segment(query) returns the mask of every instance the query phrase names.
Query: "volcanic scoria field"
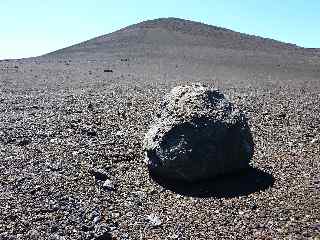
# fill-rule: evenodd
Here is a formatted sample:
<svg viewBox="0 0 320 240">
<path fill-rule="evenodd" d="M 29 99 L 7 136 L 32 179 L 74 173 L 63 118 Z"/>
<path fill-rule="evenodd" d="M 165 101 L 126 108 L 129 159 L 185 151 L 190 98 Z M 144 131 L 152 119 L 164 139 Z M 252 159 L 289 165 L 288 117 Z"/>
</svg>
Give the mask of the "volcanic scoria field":
<svg viewBox="0 0 320 240">
<path fill-rule="evenodd" d="M 0 61 L 0 239 L 54 239 L 58 240 L 79 239 L 308 239 L 320 239 L 320 49 L 310 49 L 182 19 L 167 18 L 142 22 L 91 40 L 35 58 Z M 155 115 L 162 97 L 174 87 L 197 82 L 217 88 L 247 115 L 255 146 L 254 156 L 251 162 L 252 169 L 246 173 L 220 177 L 209 181 L 192 184 L 187 183 L 182 186 L 159 182 L 150 176 L 144 160 L 142 141 Z"/>
</svg>

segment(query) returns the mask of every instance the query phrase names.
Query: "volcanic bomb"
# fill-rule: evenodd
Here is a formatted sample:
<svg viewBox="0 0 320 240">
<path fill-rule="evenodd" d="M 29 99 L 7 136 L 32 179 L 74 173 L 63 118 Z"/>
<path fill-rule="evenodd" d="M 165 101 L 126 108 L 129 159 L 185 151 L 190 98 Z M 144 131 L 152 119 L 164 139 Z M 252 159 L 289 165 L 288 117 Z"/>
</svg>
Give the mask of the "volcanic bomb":
<svg viewBox="0 0 320 240">
<path fill-rule="evenodd" d="M 253 155 L 254 149 L 254 145 L 251 133 L 247 123 L 247 119 L 244 114 L 225 98 L 225 96 L 216 89 L 200 84 L 193 84 L 173 88 L 170 93 L 165 96 L 161 104 L 160 109 L 154 122 L 145 136 L 144 143 L 147 164 L 151 172 L 161 177 L 191 182 L 215 177 L 215 176 L 227 173 L 235 172 L 249 167 L 249 162 Z"/>
</svg>

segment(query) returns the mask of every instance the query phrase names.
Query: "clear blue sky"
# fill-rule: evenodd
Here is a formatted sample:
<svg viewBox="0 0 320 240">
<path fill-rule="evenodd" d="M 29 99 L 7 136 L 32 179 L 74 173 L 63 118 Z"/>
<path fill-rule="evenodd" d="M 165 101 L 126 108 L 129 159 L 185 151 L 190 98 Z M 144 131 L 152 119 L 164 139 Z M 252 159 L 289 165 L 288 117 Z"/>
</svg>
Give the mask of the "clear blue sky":
<svg viewBox="0 0 320 240">
<path fill-rule="evenodd" d="M 101 35 L 117 30 L 121 28 L 144 20 L 162 17 L 175 17 L 198 21 L 227 28 L 241 32 L 258 35 L 296 44 L 305 47 L 320 47 L 320 0 L 269 0 L 265 1 L 257 0 L 201 0 L 197 1 L 179 0 L 163 0 L 159 1 L 141 0 L 89 0 L 85 1 L 79 0 L 0 0 L 0 59 L 9 58 L 20 58 L 40 55 Z"/>
</svg>

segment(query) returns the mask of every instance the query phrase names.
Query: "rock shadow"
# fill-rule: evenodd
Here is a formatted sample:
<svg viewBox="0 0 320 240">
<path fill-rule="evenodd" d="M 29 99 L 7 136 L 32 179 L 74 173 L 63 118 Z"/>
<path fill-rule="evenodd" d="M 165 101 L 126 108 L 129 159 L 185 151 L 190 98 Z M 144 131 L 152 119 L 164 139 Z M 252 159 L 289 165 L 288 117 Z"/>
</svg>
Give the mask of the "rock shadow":
<svg viewBox="0 0 320 240">
<path fill-rule="evenodd" d="M 161 177 L 156 175 L 149 170 L 150 177 L 157 183 L 166 189 L 173 191 L 173 192 L 181 195 L 202 198 L 231 198 L 241 196 L 246 196 L 252 193 L 265 190 L 268 188 L 273 186 L 274 182 L 274 177 L 270 174 L 256 168 L 251 167 L 246 170 L 240 173 L 224 175 L 213 179 L 200 181 L 199 182 L 191 183 L 174 180 L 165 179 Z"/>
</svg>

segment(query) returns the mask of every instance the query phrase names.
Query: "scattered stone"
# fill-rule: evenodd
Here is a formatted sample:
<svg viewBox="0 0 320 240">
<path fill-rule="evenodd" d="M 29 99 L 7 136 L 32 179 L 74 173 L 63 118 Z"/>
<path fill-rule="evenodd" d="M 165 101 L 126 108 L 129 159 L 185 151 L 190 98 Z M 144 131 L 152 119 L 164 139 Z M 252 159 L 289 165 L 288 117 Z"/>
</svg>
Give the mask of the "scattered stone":
<svg viewBox="0 0 320 240">
<path fill-rule="evenodd" d="M 30 109 L 39 110 L 40 108 L 40 106 L 36 105 L 32 105 L 34 106 L 30 106 Z"/>
<path fill-rule="evenodd" d="M 82 225 L 81 230 L 85 232 L 92 231 L 94 228 L 94 226 L 88 225 Z"/>
<path fill-rule="evenodd" d="M 116 132 L 115 135 L 119 137 L 124 135 L 124 131 L 120 130 Z"/>
<path fill-rule="evenodd" d="M 20 146 L 25 146 L 31 143 L 31 140 L 26 138 L 23 139 L 17 142 L 17 145 Z"/>
<path fill-rule="evenodd" d="M 95 179 L 98 180 L 104 181 L 108 179 L 109 177 L 109 176 L 108 172 L 102 169 L 93 169 L 89 172 L 93 175 L 94 175 Z"/>
<path fill-rule="evenodd" d="M 41 186 L 37 186 L 35 187 L 31 190 L 28 192 L 32 195 L 33 195 L 38 192 L 41 191 L 42 187 L 41 189 Z"/>
<path fill-rule="evenodd" d="M 113 191 L 115 190 L 115 186 L 111 180 L 109 179 L 108 179 L 104 181 L 103 185 L 104 189 L 108 190 Z"/>
<path fill-rule="evenodd" d="M 90 129 L 86 131 L 87 135 L 91 137 L 96 137 L 97 136 L 97 132 L 93 129 Z"/>
<path fill-rule="evenodd" d="M 146 219 L 153 227 L 157 227 L 161 225 L 162 223 L 162 222 L 159 217 L 154 214 L 149 214 L 151 215 L 147 215 Z"/>
<path fill-rule="evenodd" d="M 60 171 L 62 168 L 62 162 L 63 161 L 59 160 L 58 161 L 50 163 L 48 161 L 46 164 L 49 170 L 54 171 Z"/>
<path fill-rule="evenodd" d="M 57 225 L 52 225 L 50 231 L 52 233 L 54 233 L 58 231 L 59 229 Z"/>
<path fill-rule="evenodd" d="M 173 234 L 169 236 L 169 239 L 178 239 L 179 237 L 179 235 L 177 234 Z"/>
<path fill-rule="evenodd" d="M 88 110 L 92 111 L 93 109 L 93 104 L 91 103 L 89 103 L 87 107 L 88 109 Z"/>
<path fill-rule="evenodd" d="M 119 218 L 120 217 L 120 213 L 118 212 L 112 212 L 112 214 L 111 214 L 113 219 Z"/>
<path fill-rule="evenodd" d="M 51 235 L 49 239 L 52 240 L 66 240 L 65 236 L 62 236 L 58 234 L 53 234 L 52 237 Z"/>
<path fill-rule="evenodd" d="M 112 240 L 112 234 L 108 232 L 105 232 L 100 235 L 95 237 L 94 239 L 97 240 Z"/>
<path fill-rule="evenodd" d="M 49 142 L 55 144 L 56 144 L 60 141 L 59 140 L 58 138 L 52 138 L 52 140 L 51 138 Z"/>
<path fill-rule="evenodd" d="M 173 88 L 169 94 L 167 94 L 161 104 L 161 108 L 155 122 L 151 127 L 145 136 L 144 143 L 144 148 L 146 155 L 146 161 L 151 172 L 163 177 L 188 181 L 196 181 L 202 179 L 211 178 L 219 175 L 238 171 L 249 167 L 249 162 L 252 157 L 254 145 L 251 133 L 245 115 L 226 99 L 222 93 L 215 89 L 199 84 L 195 84 L 188 86 L 180 86 Z"/>
<path fill-rule="evenodd" d="M 100 216 L 96 216 L 95 218 L 94 216 L 93 223 L 94 224 L 98 224 L 96 223 L 100 222 L 101 218 Z"/>
</svg>

